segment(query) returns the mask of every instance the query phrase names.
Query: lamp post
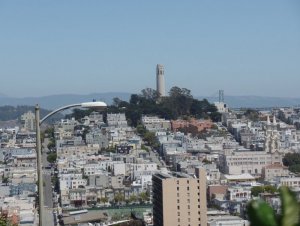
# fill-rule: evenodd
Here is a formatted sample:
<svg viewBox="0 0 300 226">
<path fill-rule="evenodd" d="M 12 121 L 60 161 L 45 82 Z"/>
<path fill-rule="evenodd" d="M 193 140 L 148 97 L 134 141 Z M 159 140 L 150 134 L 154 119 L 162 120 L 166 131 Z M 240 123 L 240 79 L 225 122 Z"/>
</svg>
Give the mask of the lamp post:
<svg viewBox="0 0 300 226">
<path fill-rule="evenodd" d="M 107 107 L 106 103 L 98 101 L 94 102 L 88 102 L 64 106 L 53 111 L 40 120 L 40 108 L 38 104 L 36 105 L 35 110 L 36 135 L 36 142 L 37 164 L 38 184 L 39 206 L 39 225 L 45 225 L 43 224 L 44 216 L 44 198 L 43 189 L 44 191 L 43 184 L 42 162 L 41 142 L 40 125 L 48 118 L 54 114 L 60 111 L 75 107 L 87 108 L 91 108 L 97 110 L 101 110 Z"/>
</svg>

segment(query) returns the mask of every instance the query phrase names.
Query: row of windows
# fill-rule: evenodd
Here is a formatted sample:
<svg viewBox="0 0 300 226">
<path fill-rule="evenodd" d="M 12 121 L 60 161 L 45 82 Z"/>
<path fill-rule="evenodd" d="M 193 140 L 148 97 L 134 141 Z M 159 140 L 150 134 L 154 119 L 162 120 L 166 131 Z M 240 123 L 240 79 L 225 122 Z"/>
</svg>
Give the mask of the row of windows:
<svg viewBox="0 0 300 226">
<path fill-rule="evenodd" d="M 271 162 L 230 162 L 232 163 L 228 162 L 227 164 L 228 166 L 232 165 L 230 166 L 241 165 L 260 165 L 258 164 L 262 165 L 271 164 Z"/>
<path fill-rule="evenodd" d="M 190 193 L 188 191 L 187 196 L 190 197 Z M 180 197 L 180 193 L 177 193 L 177 197 Z M 197 195 L 200 196 L 200 193 L 198 191 Z"/>
<path fill-rule="evenodd" d="M 191 220 L 190 217 L 189 219 L 188 217 L 188 221 L 190 224 Z M 179 224 L 180 222 L 180 218 L 179 217 L 177 221 L 178 221 Z M 198 218 L 198 222 L 199 221 L 202 219 Z M 189 224 L 188 224 L 188 226 L 192 226 Z M 201 226 L 201 224 L 198 225 Z M 182 225 L 177 225 L 180 226 Z"/>
<path fill-rule="evenodd" d="M 180 180 L 177 180 L 177 184 L 181 183 L 180 182 Z M 191 181 L 187 180 L 187 184 L 191 183 L 189 182 Z M 198 183 L 201 181 L 197 180 L 197 184 Z"/>
<path fill-rule="evenodd" d="M 187 199 L 187 203 L 190 203 L 190 199 Z M 181 200 L 177 199 L 177 203 L 180 203 L 180 201 Z M 200 199 L 198 199 L 198 202 L 200 202 Z"/>
<path fill-rule="evenodd" d="M 180 210 L 180 206 L 177 206 L 177 210 Z M 188 209 L 190 209 L 190 205 L 188 205 Z M 198 208 L 200 208 L 200 205 L 198 205 Z M 188 215 L 190 215 L 190 212 L 188 212 Z M 197 213 L 200 214 L 200 211 Z M 199 201 L 200 201 L 200 200 L 199 199 Z"/>
<path fill-rule="evenodd" d="M 250 161 L 259 160 L 265 160 L 266 159 L 267 160 L 271 158 L 269 157 L 265 157 L 267 158 L 263 157 L 261 157 L 257 158 L 259 157 L 253 158 L 250 157 L 250 158 L 243 157 L 245 158 L 233 158 L 227 157 L 228 162 L 229 160 L 233 161 L 240 160 L 245 160 L 243 161 L 248 160 L 252 160 Z"/>
<path fill-rule="evenodd" d="M 190 188 L 191 187 L 187 186 L 187 190 L 190 190 Z M 180 187 L 177 187 L 177 191 L 179 191 Z M 197 186 L 197 189 L 200 189 L 200 186 Z"/>
</svg>

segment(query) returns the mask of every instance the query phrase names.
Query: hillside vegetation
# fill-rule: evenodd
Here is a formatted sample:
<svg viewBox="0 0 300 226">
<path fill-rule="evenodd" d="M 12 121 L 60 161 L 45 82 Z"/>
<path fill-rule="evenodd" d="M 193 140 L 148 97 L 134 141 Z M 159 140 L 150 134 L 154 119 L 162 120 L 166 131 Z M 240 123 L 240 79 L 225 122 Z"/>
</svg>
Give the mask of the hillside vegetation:
<svg viewBox="0 0 300 226">
<path fill-rule="evenodd" d="M 185 88 L 180 88 L 175 86 L 170 89 L 168 96 L 164 97 L 159 97 L 156 91 L 150 88 L 143 89 L 140 94 L 132 94 L 129 101 L 125 101 L 118 98 L 114 98 L 112 105 L 107 108 L 107 113 L 117 113 L 121 112 L 125 113 L 130 125 L 137 127 L 136 126 L 140 123 L 141 115 L 156 115 L 163 118 L 168 119 L 173 119 L 194 117 L 200 119 L 210 119 L 214 121 L 220 121 L 221 117 L 220 113 L 217 112 L 217 109 L 214 104 L 209 103 L 206 99 L 200 100 L 196 99 L 192 96 L 191 91 Z M 66 117 L 74 117 L 77 119 L 81 118 L 85 115 L 87 115 L 92 111 L 88 111 L 75 109 L 72 114 L 71 114 Z"/>
<path fill-rule="evenodd" d="M 15 107 L 11 106 L 1 106 L 0 109 L 0 121 L 19 120 L 21 119 L 21 115 L 29 111 L 32 111 L 34 114 L 35 108 L 34 106 L 29 106 L 25 105 L 23 106 L 19 106 Z M 40 109 L 41 118 L 51 112 L 51 111 L 43 109 Z M 52 117 L 52 120 L 56 120 L 62 118 L 62 116 L 61 114 L 57 114 Z"/>
</svg>

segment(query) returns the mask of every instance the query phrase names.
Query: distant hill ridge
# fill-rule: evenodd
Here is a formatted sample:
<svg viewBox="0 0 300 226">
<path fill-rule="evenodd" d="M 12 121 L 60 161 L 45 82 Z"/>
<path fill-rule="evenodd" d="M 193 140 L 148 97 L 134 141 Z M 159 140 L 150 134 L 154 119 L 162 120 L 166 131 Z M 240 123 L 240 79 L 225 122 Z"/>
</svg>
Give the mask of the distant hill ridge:
<svg viewBox="0 0 300 226">
<path fill-rule="evenodd" d="M 38 103 L 42 108 L 52 110 L 65 105 L 90 101 L 94 99 L 106 102 L 108 104 L 112 103 L 114 97 L 118 97 L 122 100 L 128 101 L 130 99 L 131 93 L 121 92 L 107 92 L 105 93 L 93 93 L 85 95 L 75 94 L 67 94 L 53 95 L 38 97 L 29 97 L 19 98 L 9 97 L 3 94 L 0 94 L 0 106 L 10 105 L 11 106 L 28 105 L 33 106 Z M 233 108 L 246 107 L 252 108 L 273 107 L 286 107 L 300 105 L 300 98 L 276 97 L 249 96 L 225 96 L 225 101 L 229 106 Z M 211 102 L 219 101 L 217 97 L 195 96 L 193 97 L 200 99 L 206 98 Z"/>
<path fill-rule="evenodd" d="M 94 93 L 85 95 L 71 94 L 65 94 L 53 95 L 38 97 L 28 97 L 20 98 L 8 97 L 0 94 L 0 106 L 11 105 L 9 106 L 28 105 L 33 106 L 39 104 L 42 108 L 52 110 L 57 108 L 63 106 L 71 104 L 91 101 L 94 99 L 105 102 L 108 104 L 112 103 L 114 97 L 118 97 L 123 100 L 129 100 L 131 93 L 113 92 L 109 92 L 107 93 Z"/>
<path fill-rule="evenodd" d="M 7 121 L 16 120 L 16 122 L 20 122 L 21 116 L 22 115 L 27 112 L 30 111 L 34 113 L 35 109 L 35 107 L 33 106 L 28 106 L 24 105 L 15 107 L 16 106 L 11 106 L 5 105 L 7 106 L 0 106 L 0 121 Z M 59 113 L 57 113 L 57 114 L 51 117 L 50 121 L 54 121 L 63 117 L 63 115 Z M 42 108 L 40 110 L 40 116 L 43 117 L 47 115 L 47 114 L 51 112 Z"/>
</svg>

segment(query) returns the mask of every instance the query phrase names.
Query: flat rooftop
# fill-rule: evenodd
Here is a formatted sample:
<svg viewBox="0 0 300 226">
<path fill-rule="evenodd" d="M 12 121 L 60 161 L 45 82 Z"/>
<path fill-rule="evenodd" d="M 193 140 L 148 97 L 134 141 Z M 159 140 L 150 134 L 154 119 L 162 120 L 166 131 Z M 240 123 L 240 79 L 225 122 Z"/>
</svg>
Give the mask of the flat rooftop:
<svg viewBox="0 0 300 226">
<path fill-rule="evenodd" d="M 175 178 L 193 178 L 193 177 L 187 174 L 176 172 L 169 172 L 171 173 L 166 174 L 168 173 L 159 173 L 153 175 L 160 178 L 160 179 Z"/>
<path fill-rule="evenodd" d="M 81 223 L 85 223 L 98 221 L 102 221 L 107 219 L 107 215 L 104 214 L 103 211 L 90 211 L 87 213 L 79 214 L 71 216 L 63 217 L 64 223 L 66 225 L 71 225 Z"/>
</svg>

